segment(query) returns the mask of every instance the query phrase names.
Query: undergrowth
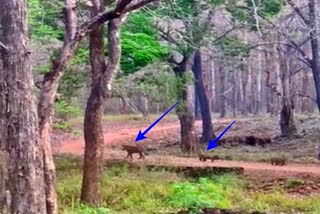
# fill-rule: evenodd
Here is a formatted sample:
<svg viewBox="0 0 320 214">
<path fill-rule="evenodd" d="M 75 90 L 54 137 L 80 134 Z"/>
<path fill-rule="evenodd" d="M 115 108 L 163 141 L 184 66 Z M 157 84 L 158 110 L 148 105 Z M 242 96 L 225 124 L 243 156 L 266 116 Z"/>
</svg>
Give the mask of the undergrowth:
<svg viewBox="0 0 320 214">
<path fill-rule="evenodd" d="M 197 179 L 189 179 L 181 175 L 172 172 L 162 171 L 155 171 L 151 172 L 144 169 L 130 169 L 126 166 L 109 167 L 105 170 L 102 185 L 102 203 L 100 208 L 93 208 L 80 204 L 79 199 L 82 179 L 81 172 L 81 162 L 78 158 L 66 156 L 56 158 L 56 163 L 58 182 L 58 196 L 60 213 L 67 214 L 80 214 L 137 213 L 141 214 L 148 213 L 176 213 L 182 209 L 189 209 L 194 210 L 193 213 L 197 213 L 199 208 L 210 207 L 227 208 L 241 210 L 249 210 L 266 211 L 269 213 L 307 213 L 313 214 L 320 213 L 320 196 L 316 196 L 307 198 L 297 198 L 290 196 L 285 193 L 280 191 L 269 193 L 250 193 L 246 191 L 247 182 L 234 175 L 228 174 L 219 176 L 205 177 Z"/>
</svg>

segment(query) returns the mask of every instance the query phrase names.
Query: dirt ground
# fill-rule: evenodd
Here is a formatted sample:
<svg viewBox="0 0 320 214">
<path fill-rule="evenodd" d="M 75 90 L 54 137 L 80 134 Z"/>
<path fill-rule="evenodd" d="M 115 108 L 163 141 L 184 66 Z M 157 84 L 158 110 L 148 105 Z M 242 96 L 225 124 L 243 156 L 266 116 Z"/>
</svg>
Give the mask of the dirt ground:
<svg viewBox="0 0 320 214">
<path fill-rule="evenodd" d="M 319 176 L 320 178 L 320 166 L 316 159 L 316 145 L 319 145 L 320 139 L 318 120 L 315 118 L 308 119 L 302 118 L 298 120 L 299 134 L 291 139 L 274 138 L 281 133 L 279 132 L 276 120 L 261 118 L 239 118 L 231 129 L 227 133 L 224 138 L 235 136 L 253 135 L 259 137 L 268 137 L 276 139 L 268 145 L 264 147 L 243 145 L 231 146 L 224 145 L 217 148 L 212 153 L 222 155 L 222 156 L 227 154 L 232 157 L 232 161 L 220 160 L 213 162 L 201 162 L 194 156 L 186 156 L 181 154 L 179 144 L 178 146 L 180 130 L 178 121 L 172 122 L 161 122 L 154 127 L 147 135 L 147 139 L 140 143 L 144 145 L 148 150 L 152 150 L 143 163 L 156 163 L 174 165 L 203 166 L 244 167 L 246 173 L 261 172 L 269 172 L 266 174 L 275 176 L 286 175 L 288 176 L 305 174 Z M 124 122 L 112 122 L 104 124 L 105 149 L 104 151 L 106 159 L 125 159 L 126 153 L 119 149 L 122 144 L 134 144 L 135 137 L 140 129 L 144 130 L 150 125 L 150 121 L 132 123 L 128 123 Z M 70 153 L 78 155 L 82 155 L 84 150 L 84 142 L 82 137 L 76 137 L 72 139 L 67 138 L 54 146 L 56 153 Z M 261 162 L 271 155 L 280 153 L 286 155 L 290 163 L 285 166 L 273 166 L 267 162 Z M 218 134 L 234 119 L 220 119 L 214 121 L 215 133 Z M 197 121 L 196 126 L 200 136 L 201 133 L 201 121 Z M 134 159 L 134 162 L 142 161 Z"/>
</svg>

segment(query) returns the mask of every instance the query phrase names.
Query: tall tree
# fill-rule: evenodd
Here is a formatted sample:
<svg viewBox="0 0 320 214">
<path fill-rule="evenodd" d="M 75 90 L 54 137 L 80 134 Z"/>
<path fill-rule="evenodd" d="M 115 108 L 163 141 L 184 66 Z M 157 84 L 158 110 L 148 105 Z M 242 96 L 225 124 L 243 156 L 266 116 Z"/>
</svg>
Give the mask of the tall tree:
<svg viewBox="0 0 320 214">
<path fill-rule="evenodd" d="M 40 96 L 38 104 L 39 126 L 40 137 L 42 142 L 44 154 L 44 163 L 46 186 L 47 209 L 49 213 L 57 213 L 57 207 L 55 191 L 55 170 L 51 152 L 50 137 L 51 128 L 54 109 L 54 104 L 58 89 L 59 83 L 64 73 L 66 67 L 74 55 L 80 43 L 90 32 L 97 24 L 102 24 L 110 20 L 117 18 L 122 14 L 135 9 L 146 3 L 154 1 L 155 0 L 143 0 L 134 2 L 131 0 L 121 0 L 117 3 L 116 7 L 108 11 L 105 10 L 93 17 L 88 21 L 78 26 L 76 12 L 76 7 L 75 0 L 65 0 L 64 3 L 65 7 L 63 12 L 64 16 L 65 29 L 64 42 L 62 46 L 57 52 L 57 56 L 52 61 L 51 69 L 44 75 L 41 87 Z M 113 2 L 109 2 L 110 5 Z"/>
<path fill-rule="evenodd" d="M 296 132 L 296 129 L 294 121 L 294 107 L 293 102 L 292 91 L 290 87 L 292 78 L 292 68 L 289 55 L 290 55 L 290 48 L 286 48 L 286 50 L 282 50 L 281 47 L 278 48 L 280 67 L 279 66 L 280 71 L 281 77 L 280 76 L 282 87 L 282 104 L 280 114 L 280 126 L 281 132 L 283 136 L 290 136 Z"/>
<path fill-rule="evenodd" d="M 213 130 L 213 126 L 212 122 L 210 105 L 207 93 L 204 83 L 204 72 L 202 68 L 201 51 L 199 48 L 195 53 L 194 56 L 194 60 L 192 69 L 195 79 L 195 87 L 198 94 L 197 94 L 200 105 L 201 110 L 202 124 L 203 129 L 202 132 L 202 137 L 201 141 L 205 143 L 209 142 L 212 137 L 214 140 L 215 136 Z"/>
<path fill-rule="evenodd" d="M 320 110 L 320 65 L 319 42 L 319 28 L 318 30 L 319 24 L 319 16 L 317 12 L 317 7 L 319 7 L 319 2 L 314 0 L 308 0 L 308 15 L 305 14 L 300 7 L 299 7 L 291 0 L 286 0 L 300 18 L 303 23 L 308 29 L 309 33 L 307 41 L 310 41 L 311 49 L 311 58 L 308 54 L 301 46 L 305 44 L 305 40 L 300 44 L 296 42 L 287 35 L 285 33 L 284 35 L 290 42 L 293 47 L 297 49 L 297 50 L 304 59 L 300 59 L 305 62 L 312 70 L 315 88 L 316 94 L 316 99 L 319 112 Z"/>
<path fill-rule="evenodd" d="M 1 41 L 2 47 L 0 48 L 1 54 L 2 69 L 0 69 L 0 123 L 1 145 L 8 154 L 8 179 L 6 182 L 5 192 L 0 193 L 2 200 L 4 197 L 7 204 L 1 204 L 1 213 L 31 213 L 29 214 L 47 213 L 46 206 L 45 185 L 43 165 L 43 153 L 41 141 L 39 140 L 38 123 L 35 95 L 33 92 L 34 86 L 32 74 L 30 67 L 28 43 L 27 10 L 27 1 L 23 0 L 3 0 L 0 6 L 1 12 L 0 16 L 1 34 Z"/>
<path fill-rule="evenodd" d="M 108 22 L 108 29 L 107 33 L 108 41 L 108 51 L 107 64 L 104 54 L 104 36 L 103 32 L 104 28 L 100 23 L 93 26 L 93 30 L 90 34 L 90 58 L 92 78 L 91 91 L 88 99 L 85 113 L 84 128 L 85 146 L 83 179 L 81 193 L 81 201 L 94 206 L 98 206 L 101 200 L 100 189 L 100 185 L 102 174 L 103 145 L 104 141 L 102 125 L 102 120 L 103 114 L 107 100 L 111 95 L 113 81 L 119 69 L 121 55 L 120 36 L 120 28 L 123 21 L 127 16 L 129 12 L 140 8 L 155 0 L 142 0 L 128 5 L 128 8 L 125 8 L 118 18 L 115 18 Z M 95 16 L 105 9 L 104 1 L 96 0 L 92 0 L 91 16 Z M 116 8 L 121 8 L 122 1 L 118 1 Z"/>
</svg>

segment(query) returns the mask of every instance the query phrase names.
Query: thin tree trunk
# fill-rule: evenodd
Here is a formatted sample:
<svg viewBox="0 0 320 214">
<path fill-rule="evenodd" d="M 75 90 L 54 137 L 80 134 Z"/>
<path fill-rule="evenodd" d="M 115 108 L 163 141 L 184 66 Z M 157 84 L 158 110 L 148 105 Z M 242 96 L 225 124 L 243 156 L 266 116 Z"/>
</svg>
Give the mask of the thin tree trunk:
<svg viewBox="0 0 320 214">
<path fill-rule="evenodd" d="M 52 153 L 50 136 L 54 110 L 54 104 L 56 96 L 59 83 L 61 78 L 63 74 L 66 63 L 72 56 L 76 46 L 77 46 L 77 43 L 71 43 L 75 36 L 76 35 L 77 21 L 76 15 L 74 9 L 76 4 L 74 0 L 65 0 L 65 8 L 64 13 L 66 24 L 66 33 L 64 45 L 60 52 L 59 57 L 53 62 L 51 71 L 45 74 L 42 85 L 40 95 L 38 106 L 39 124 L 39 128 L 40 138 L 42 142 L 43 146 L 44 158 L 44 167 L 46 187 L 46 193 L 47 213 L 54 214 L 58 213 L 56 190 L 55 166 L 53 160 Z"/>
<path fill-rule="evenodd" d="M 221 102 L 220 88 L 221 84 L 220 79 L 220 75 L 221 69 L 220 71 L 220 66 L 218 63 L 214 65 L 214 81 L 215 89 L 214 87 L 215 99 L 213 104 L 214 110 L 214 112 L 218 113 L 220 112 Z"/>
<path fill-rule="evenodd" d="M 305 96 L 301 98 L 302 105 L 301 107 L 301 111 L 304 113 L 310 113 L 312 108 L 312 104 L 309 98 L 307 98 L 309 95 L 309 86 L 310 82 L 309 77 L 307 72 L 305 72 L 303 73 L 302 86 L 302 95 Z"/>
<path fill-rule="evenodd" d="M 223 66 L 221 66 L 223 65 L 219 66 L 219 70 L 220 76 L 219 74 L 220 82 L 220 117 L 223 118 L 226 116 L 226 103 L 225 105 L 226 98 L 224 92 L 225 94 L 225 72 Z"/>
<path fill-rule="evenodd" d="M 309 6 L 310 34 L 310 38 L 312 54 L 311 67 L 312 72 L 315 85 L 317 101 L 318 110 L 320 111 L 320 59 L 319 50 L 320 52 L 319 45 L 319 38 L 318 31 L 317 18 L 316 5 L 315 0 L 309 0 Z"/>
<path fill-rule="evenodd" d="M 30 51 L 27 46 L 28 42 L 27 13 L 27 1 L 23 0 L 3 0 L 0 5 L 0 25 L 2 29 L 0 38 L 2 43 L 5 44 L 6 48 L 0 48 L 2 64 L 2 69 L 0 69 L 0 145 L 5 151 L 7 158 L 7 177 L 4 192 L 0 192 L 1 201 L 6 203 L 0 205 L 0 212 L 4 214 L 25 214 L 32 214 L 47 213 L 46 206 L 45 182 L 43 164 L 43 152 L 39 137 L 38 120 L 34 90 L 34 86 L 29 57 Z"/>
<path fill-rule="evenodd" d="M 257 87 L 256 90 L 257 100 L 256 98 L 255 114 L 257 114 L 261 113 L 262 99 L 262 87 L 261 83 L 262 79 L 262 60 L 261 53 L 259 50 L 258 55 L 258 66 L 256 80 Z"/>
<path fill-rule="evenodd" d="M 288 54 L 284 54 L 279 46 L 279 52 L 280 70 L 281 74 L 282 92 L 282 108 L 280 114 L 280 126 L 281 132 L 283 136 L 289 137 L 296 132 L 296 128 L 294 122 L 294 115 L 292 98 L 290 90 L 290 65 L 288 62 Z M 286 53 L 290 52 L 286 51 Z"/>
<path fill-rule="evenodd" d="M 102 118 L 107 98 L 111 96 L 111 86 L 114 78 L 119 68 L 121 52 L 119 37 L 121 21 L 121 17 L 108 22 L 108 63 L 105 67 L 103 55 L 104 57 L 103 26 L 97 26 L 94 31 L 90 35 L 90 43 L 92 74 L 92 81 L 91 92 L 87 102 L 84 125 L 85 148 L 84 161 L 84 168 L 81 195 L 81 201 L 96 207 L 100 204 L 101 196 L 101 189 L 100 184 L 102 176 L 102 171 L 103 145 L 104 141 L 102 125 Z M 103 7 L 103 3 L 98 7 Z"/>
<path fill-rule="evenodd" d="M 177 113 L 180 123 L 181 144 L 181 148 L 183 152 L 192 152 L 196 150 L 197 146 L 193 136 L 194 130 L 194 118 L 193 113 L 188 102 L 190 95 L 190 90 L 188 90 L 188 82 L 186 77 L 187 73 L 187 66 L 189 58 L 184 56 L 182 62 L 178 63 L 174 62 L 176 65 L 173 70 L 174 70 L 178 83 L 177 86 L 178 99 L 180 102 L 179 106 L 177 106 Z"/>
<path fill-rule="evenodd" d="M 192 69 L 195 79 L 195 86 L 198 92 L 199 103 L 200 105 L 201 110 L 202 126 L 202 143 L 207 143 L 211 140 L 209 139 L 214 139 L 215 137 L 213 130 L 213 126 L 211 116 L 210 108 L 210 104 L 208 98 L 206 89 L 204 83 L 203 72 L 202 68 L 201 51 L 197 50 L 194 55 L 194 60 L 193 64 Z"/>
</svg>

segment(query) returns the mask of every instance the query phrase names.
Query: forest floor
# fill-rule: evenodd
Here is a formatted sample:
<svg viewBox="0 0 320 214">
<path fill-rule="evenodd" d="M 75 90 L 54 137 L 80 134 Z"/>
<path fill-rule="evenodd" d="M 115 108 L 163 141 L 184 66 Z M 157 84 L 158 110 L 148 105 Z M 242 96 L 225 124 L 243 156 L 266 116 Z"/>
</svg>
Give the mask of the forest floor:
<svg viewBox="0 0 320 214">
<path fill-rule="evenodd" d="M 234 206 L 239 206 L 245 209 L 265 211 L 276 210 L 268 213 L 319 213 L 320 173 L 320 163 L 316 158 L 317 147 L 320 143 L 320 125 L 318 116 L 296 116 L 296 122 L 298 133 L 292 138 L 279 138 L 280 133 L 277 118 L 265 117 L 255 117 L 237 118 L 235 123 L 228 131 L 223 138 L 228 139 L 244 138 L 246 136 L 253 136 L 259 138 L 269 138 L 273 140 L 264 146 L 259 145 L 253 146 L 242 143 L 229 142 L 219 146 L 208 153 L 220 156 L 221 160 L 201 162 L 195 154 L 187 155 L 181 153 L 179 144 L 180 138 L 179 123 L 175 117 L 167 118 L 158 124 L 146 135 L 147 139 L 140 142 L 148 151 L 147 159 L 141 160 L 135 155 L 132 161 L 126 160 L 126 152 L 121 150 L 121 144 L 135 144 L 135 139 L 139 130 L 145 130 L 158 116 L 153 116 L 146 121 L 135 117 L 106 117 L 103 124 L 105 143 L 106 174 L 113 174 L 106 177 L 104 190 L 108 207 L 121 210 L 116 212 L 119 213 L 144 213 L 155 213 L 142 209 L 152 209 L 149 201 L 144 203 L 144 200 L 154 199 L 154 192 L 150 191 L 150 195 L 142 199 L 138 191 L 143 191 L 147 188 L 158 190 L 169 188 L 172 182 L 178 185 L 194 185 L 182 190 L 193 190 L 201 180 L 192 180 L 196 183 L 179 183 L 180 176 L 178 171 L 174 173 L 167 171 L 167 167 L 188 167 L 197 170 L 201 167 L 219 167 L 236 168 L 240 167 L 244 169 L 244 173 L 232 178 L 238 178 L 246 183 L 238 190 L 236 185 L 230 197 L 225 196 L 229 201 L 238 194 L 247 199 L 239 203 L 238 199 L 234 201 Z M 80 117 L 71 121 L 72 131 L 54 129 L 52 141 L 54 151 L 56 155 L 60 200 L 65 209 L 69 209 L 71 203 L 69 198 L 77 193 L 81 179 L 81 161 L 78 157 L 83 155 L 84 149 L 84 141 L 81 133 L 82 125 Z M 217 119 L 213 120 L 215 134 L 218 134 L 234 120 L 230 119 Z M 284 154 L 288 160 L 288 164 L 284 166 L 274 166 L 270 164 L 270 158 Z M 145 166 L 155 166 L 160 165 L 165 170 L 151 170 L 143 171 Z M 197 134 L 201 135 L 201 121 L 196 121 Z M 127 170 L 131 165 L 142 166 L 142 170 Z M 76 165 L 65 160 L 73 156 L 78 160 Z M 164 203 L 165 199 L 159 198 L 154 206 L 159 207 L 159 201 Z M 212 185 L 216 184 L 219 188 L 225 184 L 213 181 Z M 130 200 L 134 201 L 134 205 L 124 205 Z M 60 159 L 64 154 L 73 154 Z M 126 196 L 126 192 L 130 192 L 132 196 Z M 182 196 L 177 196 L 179 204 Z M 164 210 L 168 205 L 162 205 Z M 166 198 L 170 198 L 171 191 Z M 117 204 L 113 201 L 122 201 Z M 194 196 L 199 194 L 189 193 Z M 169 184 L 159 184 L 163 182 Z M 68 211 L 64 213 L 74 213 Z"/>
<path fill-rule="evenodd" d="M 139 160 L 134 158 L 133 162 L 137 163 L 188 166 L 205 166 L 228 167 L 240 167 L 244 168 L 246 174 L 266 175 L 274 177 L 307 175 L 320 176 L 320 167 L 319 163 L 316 159 L 316 147 L 320 140 L 320 127 L 317 117 L 312 117 L 298 117 L 297 123 L 298 133 L 294 138 L 288 139 L 279 138 L 264 147 L 239 144 L 235 146 L 231 145 L 226 145 L 220 146 L 211 153 L 217 154 L 220 156 L 228 156 L 232 158 L 232 161 L 222 160 L 217 160 L 214 162 L 200 162 L 195 155 L 185 155 L 180 152 L 179 141 L 179 122 L 172 120 L 162 121 L 157 125 L 146 135 L 147 139 L 140 143 L 151 150 L 145 160 Z M 109 121 L 104 124 L 105 149 L 104 153 L 106 159 L 117 160 L 125 159 L 127 153 L 121 150 L 121 145 L 126 144 L 134 144 L 135 138 L 139 130 L 144 130 L 152 123 L 152 118 L 148 121 L 140 121 L 135 120 L 125 121 Z M 280 134 L 276 118 L 257 117 L 253 118 L 238 118 L 233 126 L 226 134 L 223 138 L 238 137 L 252 135 L 256 137 L 267 137 L 274 138 Z M 56 132 L 55 137 L 60 141 L 59 146 L 54 146 L 56 153 L 69 153 L 78 155 L 82 155 L 84 150 L 84 141 L 82 137 L 76 136 L 69 138 Z M 274 166 L 266 162 L 272 157 L 280 154 L 285 155 L 289 162 L 287 166 Z M 215 119 L 214 122 L 216 136 L 234 119 Z M 196 126 L 200 136 L 201 128 L 201 121 L 197 121 Z"/>
</svg>

